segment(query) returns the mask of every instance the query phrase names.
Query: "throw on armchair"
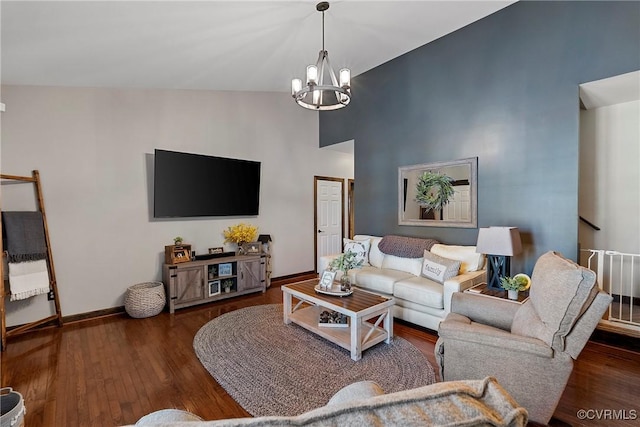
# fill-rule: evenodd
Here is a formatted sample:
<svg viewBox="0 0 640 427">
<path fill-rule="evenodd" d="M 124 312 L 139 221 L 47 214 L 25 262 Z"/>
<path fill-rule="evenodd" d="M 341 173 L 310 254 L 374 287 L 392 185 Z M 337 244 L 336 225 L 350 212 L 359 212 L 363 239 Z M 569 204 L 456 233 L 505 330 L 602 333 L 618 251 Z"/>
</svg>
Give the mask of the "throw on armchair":
<svg viewBox="0 0 640 427">
<path fill-rule="evenodd" d="M 577 358 L 613 298 L 598 289 L 594 272 L 578 265 L 554 252 L 548 252 L 540 257 L 535 264 L 530 291 L 530 298 L 522 305 L 503 300 L 465 293 L 457 293 L 453 295 L 451 312 L 439 326 L 439 336 L 435 350 L 442 381 L 479 379 L 492 375 L 528 411 L 530 420 L 547 424 L 553 414 L 573 369 L 573 360 Z"/>
</svg>

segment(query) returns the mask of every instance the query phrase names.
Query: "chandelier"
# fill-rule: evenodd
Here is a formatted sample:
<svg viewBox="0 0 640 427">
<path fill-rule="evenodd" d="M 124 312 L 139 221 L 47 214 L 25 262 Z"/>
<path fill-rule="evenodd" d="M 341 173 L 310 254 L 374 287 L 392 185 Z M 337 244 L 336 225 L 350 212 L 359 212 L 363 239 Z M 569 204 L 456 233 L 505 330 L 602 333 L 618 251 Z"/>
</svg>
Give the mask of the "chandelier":
<svg viewBox="0 0 640 427">
<path fill-rule="evenodd" d="M 295 77 L 292 81 L 292 96 L 299 105 L 305 108 L 315 110 L 334 110 L 342 108 L 349 104 L 351 99 L 350 78 L 350 71 L 347 67 L 339 70 L 339 82 L 329 62 L 328 53 L 325 49 L 324 42 L 324 13 L 329 7 L 329 2 L 321 2 L 316 5 L 317 11 L 322 12 L 322 49 L 319 53 L 317 61 L 315 65 L 309 65 L 306 70 L 306 86 L 303 87 L 301 79 Z"/>
</svg>

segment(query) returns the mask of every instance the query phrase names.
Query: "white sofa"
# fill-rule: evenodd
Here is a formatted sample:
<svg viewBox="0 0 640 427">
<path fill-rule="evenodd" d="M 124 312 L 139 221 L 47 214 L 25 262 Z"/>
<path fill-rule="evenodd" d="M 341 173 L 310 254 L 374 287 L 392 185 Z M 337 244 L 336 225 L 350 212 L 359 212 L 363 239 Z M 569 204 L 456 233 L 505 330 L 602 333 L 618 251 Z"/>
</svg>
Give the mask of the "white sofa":
<svg viewBox="0 0 640 427">
<path fill-rule="evenodd" d="M 351 282 L 357 286 L 380 294 L 393 296 L 395 300 L 394 317 L 434 330 L 438 329 L 439 324 L 451 310 L 451 299 L 454 292 L 460 292 L 486 280 L 486 272 L 484 268 L 484 255 L 475 253 L 475 246 L 459 246 L 436 244 L 432 246 L 430 252 L 445 258 L 462 261 L 458 275 L 446 280 L 442 284 L 422 276 L 423 258 L 407 258 L 383 253 L 378 246 L 383 237 L 365 235 L 355 235 L 353 241 L 369 241 L 368 257 L 362 267 L 348 272 Z M 327 268 L 336 255 L 321 256 L 319 274 Z"/>
</svg>

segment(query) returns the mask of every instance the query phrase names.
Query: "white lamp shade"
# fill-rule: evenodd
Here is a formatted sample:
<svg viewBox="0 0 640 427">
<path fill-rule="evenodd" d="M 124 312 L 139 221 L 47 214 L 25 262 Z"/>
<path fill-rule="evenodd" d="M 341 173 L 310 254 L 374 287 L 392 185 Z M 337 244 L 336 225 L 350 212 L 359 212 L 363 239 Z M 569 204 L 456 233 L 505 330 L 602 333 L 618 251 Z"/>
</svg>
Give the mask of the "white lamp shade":
<svg viewBox="0 0 640 427">
<path fill-rule="evenodd" d="M 343 87 L 349 87 L 350 85 L 350 70 L 346 68 L 344 68 L 339 71 L 339 78 L 340 86 Z"/>
<path fill-rule="evenodd" d="M 487 228 L 480 228 L 476 248 L 476 252 L 491 255 L 513 256 L 519 254 L 522 250 L 520 235 L 517 227 L 491 227 Z"/>
<path fill-rule="evenodd" d="M 292 95 L 296 95 L 295 94 L 302 89 L 302 83 L 301 79 L 296 78 L 292 80 Z"/>
<path fill-rule="evenodd" d="M 313 65 L 309 65 L 307 68 L 307 84 L 312 83 L 317 84 L 318 78 L 318 70 L 317 66 Z"/>
</svg>

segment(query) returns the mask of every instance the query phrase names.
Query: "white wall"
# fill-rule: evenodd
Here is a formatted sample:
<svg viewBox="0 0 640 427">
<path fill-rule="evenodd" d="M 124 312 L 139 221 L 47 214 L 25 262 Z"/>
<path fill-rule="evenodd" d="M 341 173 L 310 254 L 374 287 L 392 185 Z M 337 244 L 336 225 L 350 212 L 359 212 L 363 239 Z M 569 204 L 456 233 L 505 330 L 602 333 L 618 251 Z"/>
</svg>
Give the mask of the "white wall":
<svg viewBox="0 0 640 427">
<path fill-rule="evenodd" d="M 640 167 L 640 100 L 582 111 L 580 118 L 580 169 L 579 214 L 601 228 L 598 232 L 581 222 L 579 230 L 579 241 L 582 249 L 616 250 L 625 253 L 640 254 Z M 635 294 L 640 296 L 640 281 L 635 286 Z M 580 259 L 585 260 L 587 256 L 583 254 Z"/>
<path fill-rule="evenodd" d="M 285 93 L 263 93 L 37 87 L 2 86 L 2 99 L 8 110 L 2 115 L 1 166 L 3 174 L 29 175 L 34 168 L 40 170 L 63 316 L 120 306 L 127 287 L 138 282 L 160 280 L 164 246 L 172 243 L 173 237 L 180 235 L 200 254 L 210 247 L 223 245 L 223 229 L 239 222 L 250 222 L 273 238 L 273 277 L 314 270 L 313 223 L 313 175 L 353 178 L 353 155 L 318 148 L 318 114 L 298 107 Z M 260 212 L 258 217 L 205 219 L 153 220 L 149 206 L 149 193 L 152 189 L 150 165 L 154 148 L 262 161 Z M 50 309 L 43 296 L 8 304 L 8 325 L 20 324 L 46 315 Z M 34 209 L 32 188 L 15 185 L 2 185 L 2 210 Z M 183 172 L 186 186 L 189 182 L 189 170 Z"/>
<path fill-rule="evenodd" d="M 579 214 L 599 226 L 602 231 L 590 231 L 581 224 L 580 243 L 583 248 L 598 249 L 611 249 L 631 253 L 640 253 L 640 167 L 640 101 L 634 101 L 590 110 L 582 110 L 580 120 L 580 177 Z"/>
</svg>

